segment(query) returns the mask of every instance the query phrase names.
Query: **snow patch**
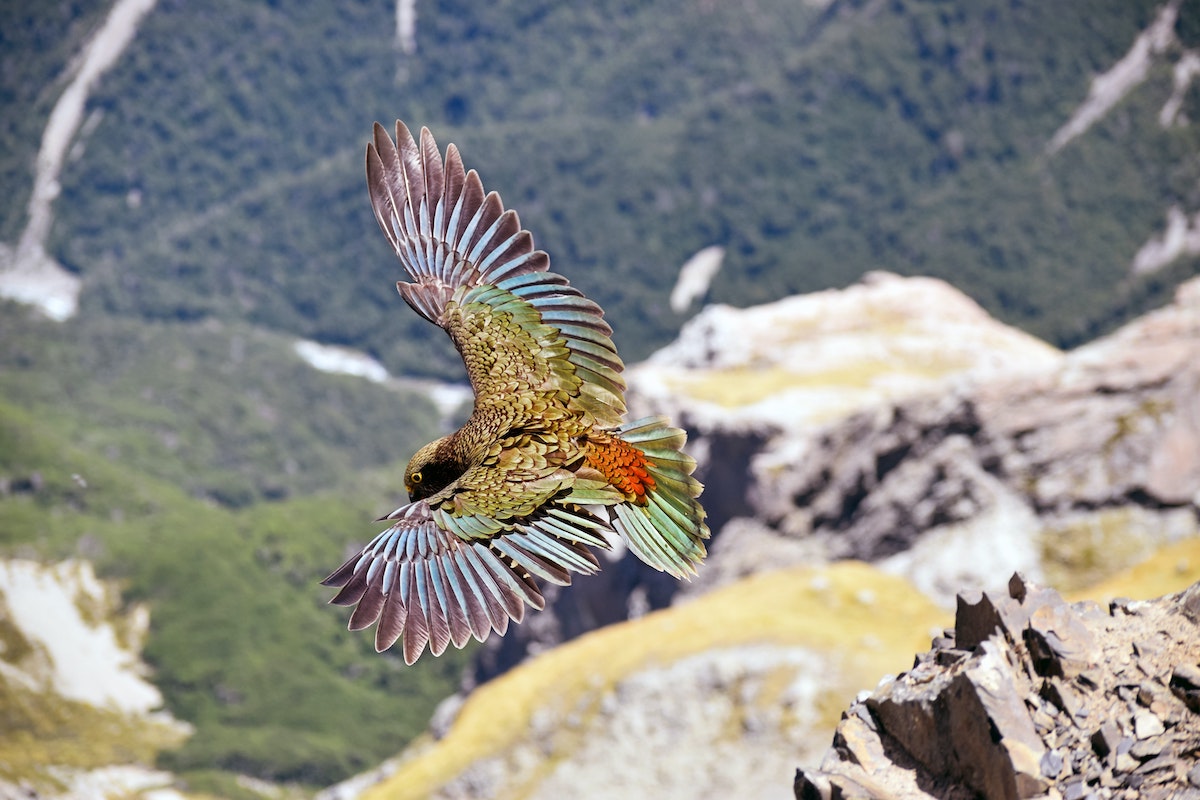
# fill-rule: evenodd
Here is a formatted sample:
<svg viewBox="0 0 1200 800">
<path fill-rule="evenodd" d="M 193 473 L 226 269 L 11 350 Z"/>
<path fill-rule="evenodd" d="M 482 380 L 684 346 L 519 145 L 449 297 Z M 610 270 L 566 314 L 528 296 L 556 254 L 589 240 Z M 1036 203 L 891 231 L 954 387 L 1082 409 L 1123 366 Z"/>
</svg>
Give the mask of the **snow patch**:
<svg viewBox="0 0 1200 800">
<path fill-rule="evenodd" d="M 362 352 L 342 347 L 322 344 L 309 340 L 298 340 L 293 347 L 298 356 L 315 369 L 332 374 L 344 374 L 363 378 L 382 385 L 421 392 L 427 396 L 437 408 L 444 422 L 450 420 L 462 406 L 474 398 L 469 386 L 417 379 L 392 377 L 381 363 Z"/>
<path fill-rule="evenodd" d="M 136 606 L 125 620 L 135 641 L 122 643 L 109 621 L 115 610 L 115 601 L 96 576 L 90 562 L 71 560 L 47 567 L 28 560 L 0 560 L 0 610 L 6 610 L 9 619 L 36 650 L 48 657 L 47 669 L 29 673 L 21 664 L 0 663 L 6 677 L 16 678 L 29 687 L 49 683 L 51 688 L 63 697 L 130 714 L 147 714 L 163 706 L 160 691 L 145 679 L 146 668 L 137 652 L 149 626 L 149 614 L 144 606 Z"/>
<path fill-rule="evenodd" d="M 1165 128 L 1178 124 L 1185 124 L 1189 121 L 1181 115 L 1181 109 L 1187 91 L 1193 79 L 1200 75 L 1200 54 L 1194 51 L 1187 51 L 1174 66 L 1173 75 L 1173 86 L 1172 93 L 1160 112 L 1159 123 Z"/>
<path fill-rule="evenodd" d="M 79 291 L 79 279 L 67 272 L 45 252 L 45 243 L 53 218 L 52 206 L 60 191 L 59 177 L 73 139 L 83 120 L 88 95 L 102 74 L 112 66 L 131 40 L 142 17 L 154 7 L 156 0 L 117 0 L 101 28 L 86 46 L 74 76 L 54 106 L 45 129 L 37 158 L 34 182 L 28 207 L 28 221 L 14 252 L 8 250 L 4 263 L 0 263 L 0 296 L 35 305 L 54 320 L 65 320 L 75 313 Z"/>
<path fill-rule="evenodd" d="M 391 377 L 381 363 L 366 354 L 346 348 L 322 344 L 308 340 L 298 340 L 294 346 L 295 352 L 309 365 L 320 371 L 337 374 L 345 374 L 363 378 L 376 383 L 384 383 Z"/>
<path fill-rule="evenodd" d="M 1053 155 L 1073 139 L 1082 134 L 1111 110 L 1131 91 L 1146 79 L 1154 56 L 1161 55 L 1177 41 L 1174 31 L 1181 0 L 1170 0 L 1161 10 L 1150 26 L 1139 35 L 1126 55 L 1106 72 L 1093 78 L 1087 99 L 1076 110 L 1069 121 L 1054 134 L 1047 148 L 1047 153 Z"/>
<path fill-rule="evenodd" d="M 1130 271 L 1135 275 L 1143 275 L 1155 272 L 1182 256 L 1200 254 L 1200 212 L 1189 219 L 1180 207 L 1174 205 L 1168 209 L 1166 228 L 1161 235 L 1150 239 L 1135 254 Z"/>
<path fill-rule="evenodd" d="M 397 0 L 396 9 L 396 39 L 401 52 L 408 56 L 416 52 L 416 25 L 417 17 L 415 5 L 415 0 Z"/>
<path fill-rule="evenodd" d="M 73 316 L 77 309 L 80 286 L 80 278 L 68 272 L 46 254 L 40 242 L 31 244 L 19 264 L 12 248 L 0 242 L 0 296 L 35 307 L 52 320 L 61 322 Z"/>
<path fill-rule="evenodd" d="M 681 269 L 669 301 L 671 309 L 678 314 L 684 313 L 693 303 L 708 291 L 711 281 L 722 265 L 724 254 L 724 248 L 719 246 L 710 246 L 700 250 L 685 262 Z"/>
</svg>

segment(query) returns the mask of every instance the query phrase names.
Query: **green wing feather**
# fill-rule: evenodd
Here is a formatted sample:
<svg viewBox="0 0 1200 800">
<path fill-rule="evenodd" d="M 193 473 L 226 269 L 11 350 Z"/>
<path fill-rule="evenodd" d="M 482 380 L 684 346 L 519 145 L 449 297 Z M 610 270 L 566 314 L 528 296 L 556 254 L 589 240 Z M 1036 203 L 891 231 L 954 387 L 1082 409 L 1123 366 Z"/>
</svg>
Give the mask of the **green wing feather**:
<svg viewBox="0 0 1200 800">
<path fill-rule="evenodd" d="M 450 144 L 443 159 L 429 130 L 421 129 L 419 144 L 402 122 L 397 121 L 395 142 L 378 123 L 366 157 L 368 184 L 376 219 L 414 283 L 398 283 L 400 294 L 418 313 L 447 330 L 463 357 L 477 399 L 510 389 L 503 380 L 514 375 L 553 375 L 568 406 L 589 412 L 599 425 L 618 426 L 625 411 L 623 369 L 601 309 L 557 274 L 549 272 L 549 256 L 534 247 L 532 236 L 521 228 L 516 212 L 504 208 L 496 192 L 485 194 L 476 171 L 465 171 L 457 148 Z M 463 347 L 470 342 L 463 330 L 477 330 L 471 315 L 506 320 L 524 329 L 537 344 L 527 349 L 514 348 L 506 354 L 504 375 L 478 364 L 482 350 Z"/>
<path fill-rule="evenodd" d="M 647 492 L 645 504 L 627 503 L 616 504 L 609 512 L 610 521 L 640 559 L 654 568 L 681 579 L 696 574 L 696 568 L 706 555 L 705 541 L 711 534 L 704 521 L 705 512 L 698 499 L 703 487 L 692 475 L 696 461 L 682 451 L 687 436 L 683 430 L 670 426 L 663 417 L 650 417 L 629 423 L 613 432 L 643 452 L 647 459 L 647 470 L 654 481 L 654 488 Z"/>
</svg>

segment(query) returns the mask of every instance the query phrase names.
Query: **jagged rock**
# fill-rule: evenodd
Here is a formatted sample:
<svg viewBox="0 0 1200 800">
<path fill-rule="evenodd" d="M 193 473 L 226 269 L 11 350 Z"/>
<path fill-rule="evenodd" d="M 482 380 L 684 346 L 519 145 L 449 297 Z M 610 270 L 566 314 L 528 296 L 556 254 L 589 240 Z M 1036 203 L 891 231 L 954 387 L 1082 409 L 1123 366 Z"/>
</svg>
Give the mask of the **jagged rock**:
<svg viewBox="0 0 1200 800">
<path fill-rule="evenodd" d="M 1170 688 L 1187 706 L 1193 712 L 1200 713 L 1200 670 L 1194 665 L 1184 663 L 1176 666 L 1170 680 Z"/>
<path fill-rule="evenodd" d="M 796 798 L 958 798 L 1200 797 L 1200 717 L 1194 704 L 1200 672 L 1200 629 L 1191 611 L 1200 600 L 1200 583 L 1176 595 L 1145 602 L 1114 601 L 1107 611 L 1092 603 L 1067 604 L 1055 591 L 1036 587 L 1015 575 L 1007 593 L 986 593 L 960 598 L 955 630 L 935 639 L 931 650 L 918 656 L 914 667 L 853 704 L 843 715 L 831 746 L 816 769 L 799 769 L 794 787 Z"/>
</svg>

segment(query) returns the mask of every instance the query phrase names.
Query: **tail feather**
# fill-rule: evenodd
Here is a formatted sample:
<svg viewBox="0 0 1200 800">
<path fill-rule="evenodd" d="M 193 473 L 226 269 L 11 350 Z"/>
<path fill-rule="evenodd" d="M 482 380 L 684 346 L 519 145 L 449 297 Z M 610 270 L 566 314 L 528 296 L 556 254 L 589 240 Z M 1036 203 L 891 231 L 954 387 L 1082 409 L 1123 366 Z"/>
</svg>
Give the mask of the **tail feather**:
<svg viewBox="0 0 1200 800">
<path fill-rule="evenodd" d="M 687 439 L 685 431 L 672 427 L 663 417 L 650 417 L 629 423 L 613 432 L 626 442 L 633 445 L 646 456 L 648 473 L 653 480 L 652 487 L 646 493 L 644 503 L 622 503 L 615 508 L 614 526 L 639 558 L 654 568 L 680 578 L 696 574 L 696 568 L 706 555 L 704 541 L 711 534 L 704 523 L 705 513 L 698 499 L 704 487 L 692 475 L 696 461 L 681 451 Z"/>
<path fill-rule="evenodd" d="M 640 449 L 655 447 L 670 451 L 680 451 L 686 442 L 686 434 L 683 430 L 670 426 L 665 418 L 660 416 L 653 416 L 636 420 L 620 427 L 617 431 L 623 440 L 638 445 Z"/>
<path fill-rule="evenodd" d="M 642 507 L 631 504 L 620 504 L 614 508 L 615 514 L 615 525 L 638 557 L 651 566 L 678 577 L 685 577 L 695 573 L 694 567 L 677 549 L 677 542 L 668 539 L 658 525 L 652 522 L 649 515 L 641 513 Z"/>
<path fill-rule="evenodd" d="M 683 507 L 683 503 L 677 498 L 671 496 L 664 492 L 651 493 L 649 501 L 656 506 L 664 513 L 679 527 L 686 530 L 693 526 L 694 521 L 690 513 L 690 505 Z"/>
</svg>

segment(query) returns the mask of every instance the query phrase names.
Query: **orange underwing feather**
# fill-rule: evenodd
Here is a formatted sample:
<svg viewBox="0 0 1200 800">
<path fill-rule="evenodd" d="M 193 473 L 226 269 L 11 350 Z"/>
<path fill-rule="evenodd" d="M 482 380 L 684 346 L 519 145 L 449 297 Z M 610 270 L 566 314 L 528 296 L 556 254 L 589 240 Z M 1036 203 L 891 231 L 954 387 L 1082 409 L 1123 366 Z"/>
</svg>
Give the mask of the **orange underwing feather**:
<svg viewBox="0 0 1200 800">
<path fill-rule="evenodd" d="M 587 464 L 597 470 L 614 486 L 624 493 L 628 498 L 644 502 L 647 493 L 655 488 L 655 481 L 648 471 L 652 466 L 641 451 L 621 439 L 606 435 L 594 435 L 588 437 L 585 449 Z"/>
</svg>

